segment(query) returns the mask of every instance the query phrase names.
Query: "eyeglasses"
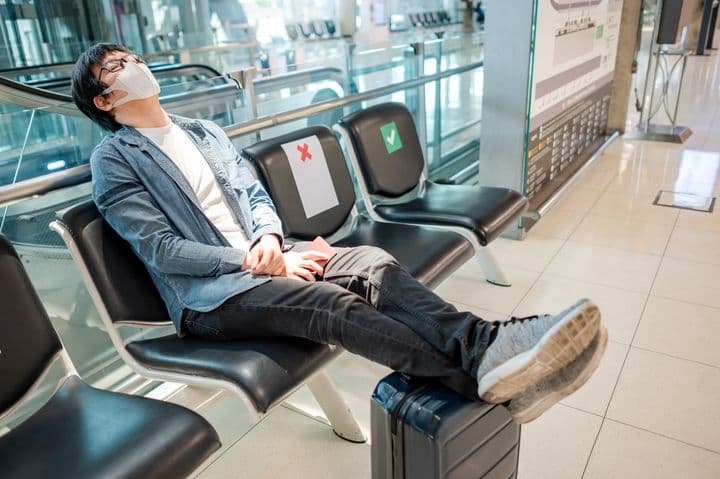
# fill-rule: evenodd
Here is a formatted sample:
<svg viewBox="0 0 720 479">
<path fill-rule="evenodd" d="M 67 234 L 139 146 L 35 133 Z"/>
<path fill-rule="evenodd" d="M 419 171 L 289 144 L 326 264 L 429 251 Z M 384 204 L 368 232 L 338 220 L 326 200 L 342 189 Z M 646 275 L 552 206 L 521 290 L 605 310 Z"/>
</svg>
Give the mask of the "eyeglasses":
<svg viewBox="0 0 720 479">
<path fill-rule="evenodd" d="M 146 64 L 138 55 L 134 54 L 129 54 L 120 58 L 111 60 L 102 65 L 100 69 L 99 77 L 99 81 L 102 82 L 107 75 L 103 75 L 106 73 L 111 74 L 117 73 L 124 69 L 126 63 L 130 61 L 137 64 Z"/>
</svg>

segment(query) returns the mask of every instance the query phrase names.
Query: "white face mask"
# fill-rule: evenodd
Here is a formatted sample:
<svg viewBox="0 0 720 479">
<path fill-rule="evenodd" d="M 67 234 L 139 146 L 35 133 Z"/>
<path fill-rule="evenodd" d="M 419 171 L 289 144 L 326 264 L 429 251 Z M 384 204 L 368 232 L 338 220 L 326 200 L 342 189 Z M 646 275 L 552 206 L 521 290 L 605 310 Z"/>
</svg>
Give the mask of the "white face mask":
<svg viewBox="0 0 720 479">
<path fill-rule="evenodd" d="M 118 90 L 127 92 L 127 95 L 118 100 L 113 104 L 113 108 L 120 106 L 130 101 L 141 99 L 145 99 L 157 95 L 160 91 L 160 87 L 152 73 L 145 64 L 140 64 L 129 61 L 125 63 L 124 69 L 118 75 L 113 85 L 101 92 L 102 95 Z"/>
</svg>

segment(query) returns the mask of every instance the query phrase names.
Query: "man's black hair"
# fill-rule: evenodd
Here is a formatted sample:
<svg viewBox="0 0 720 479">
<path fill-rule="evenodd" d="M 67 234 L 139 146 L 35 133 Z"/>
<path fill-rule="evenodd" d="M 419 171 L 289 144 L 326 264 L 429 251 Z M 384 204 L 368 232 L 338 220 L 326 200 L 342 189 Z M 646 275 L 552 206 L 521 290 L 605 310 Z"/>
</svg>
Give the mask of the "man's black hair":
<svg viewBox="0 0 720 479">
<path fill-rule="evenodd" d="M 110 43 L 99 43 L 92 46 L 78 57 L 74 68 L 71 82 L 73 99 L 79 110 L 104 129 L 115 132 L 122 127 L 116 122 L 109 112 L 102 111 L 95 106 L 93 99 L 108 87 L 95 78 L 91 70 L 93 66 L 100 67 L 106 55 L 116 51 L 131 53 L 124 45 Z"/>
</svg>

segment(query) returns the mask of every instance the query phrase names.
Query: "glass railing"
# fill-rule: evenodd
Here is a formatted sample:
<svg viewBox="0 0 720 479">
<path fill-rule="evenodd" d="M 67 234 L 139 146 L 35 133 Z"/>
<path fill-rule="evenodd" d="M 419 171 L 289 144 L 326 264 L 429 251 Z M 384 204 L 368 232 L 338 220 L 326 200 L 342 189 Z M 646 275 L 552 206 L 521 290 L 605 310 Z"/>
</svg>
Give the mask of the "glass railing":
<svg viewBox="0 0 720 479">
<path fill-rule="evenodd" d="M 233 136 L 235 147 L 241 148 L 263 139 L 310 125 L 333 126 L 341 116 L 368 105 L 390 101 L 400 101 L 410 108 L 422 139 L 426 140 L 431 178 L 447 180 L 472 174 L 477 168 L 482 88 L 482 49 L 479 44 L 463 49 L 462 42 L 454 38 L 414 45 L 422 57 L 407 46 L 352 52 L 351 57 L 341 56 L 300 65 L 296 71 L 283 71 L 279 82 L 256 72 L 255 97 L 239 87 L 230 76 L 220 76 L 162 86 L 161 102 L 169 112 L 189 117 L 210 119 L 224 127 L 243 125 L 271 116 L 278 120 L 276 126 L 255 129 Z M 120 365 L 69 253 L 48 226 L 56 211 L 90 197 L 90 184 L 85 183 L 56 190 L 38 197 L 27 198 L 1 208 L 0 231 L 11 239 L 21 254 L 32 280 L 82 375 L 88 378 L 100 377 Z M 85 117 L 64 115 L 43 109 L 0 112 L 0 187 L 88 164 L 93 148 L 105 134 Z M 316 105 L 294 121 L 283 121 L 283 114 L 300 110 Z M 427 80 L 427 76 L 453 69 L 462 71 Z M 319 108 L 328 100 L 340 101 L 336 108 Z"/>
</svg>

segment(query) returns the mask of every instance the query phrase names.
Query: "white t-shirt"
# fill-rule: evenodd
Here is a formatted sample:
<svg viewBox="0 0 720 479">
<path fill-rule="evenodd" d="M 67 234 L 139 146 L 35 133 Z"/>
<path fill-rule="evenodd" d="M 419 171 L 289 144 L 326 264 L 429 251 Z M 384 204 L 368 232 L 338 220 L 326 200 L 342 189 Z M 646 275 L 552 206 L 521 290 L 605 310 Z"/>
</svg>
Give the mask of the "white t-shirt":
<svg viewBox="0 0 720 479">
<path fill-rule="evenodd" d="M 171 122 L 168 126 L 153 128 L 137 128 L 138 131 L 156 144 L 177 166 L 189 183 L 195 193 L 205 215 L 222 234 L 233 247 L 248 250 L 250 241 L 241 226 L 236 222 L 235 217 L 209 165 L 195 144 L 179 126 Z"/>
</svg>

